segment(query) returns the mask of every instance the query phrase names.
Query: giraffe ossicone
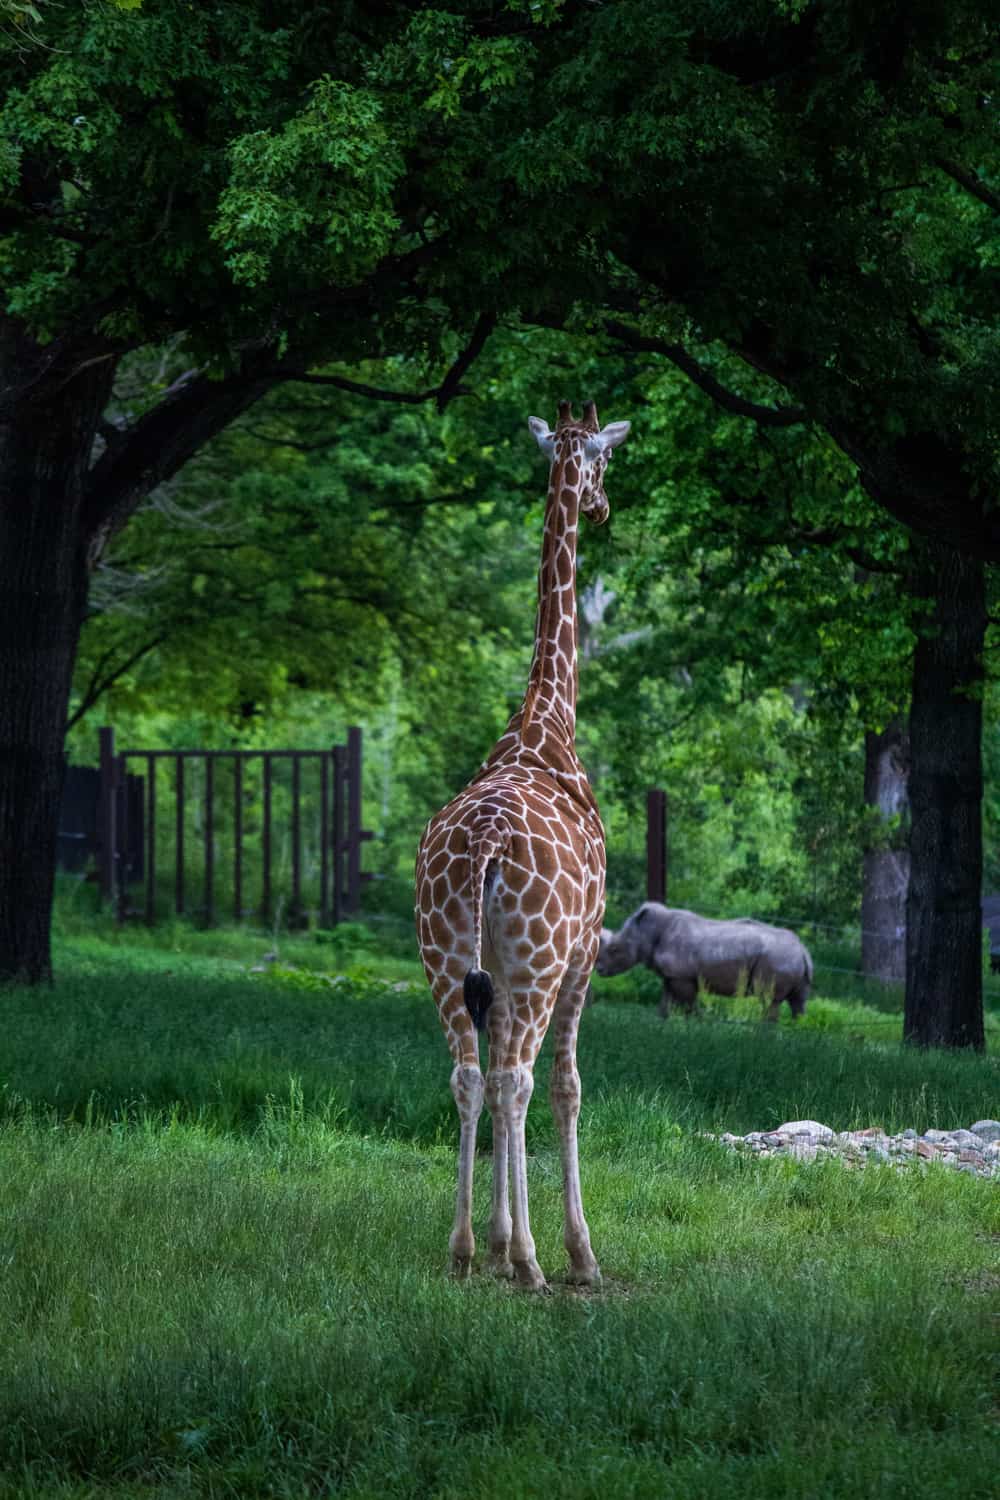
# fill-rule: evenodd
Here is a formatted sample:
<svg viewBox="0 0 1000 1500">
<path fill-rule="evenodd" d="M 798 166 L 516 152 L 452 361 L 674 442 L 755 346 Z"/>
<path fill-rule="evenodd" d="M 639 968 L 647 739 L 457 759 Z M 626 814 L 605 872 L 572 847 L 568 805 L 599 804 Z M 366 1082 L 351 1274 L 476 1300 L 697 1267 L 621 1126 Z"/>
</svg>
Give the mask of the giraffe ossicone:
<svg viewBox="0 0 1000 1500">
<path fill-rule="evenodd" d="M 609 515 L 603 480 L 610 454 L 629 434 L 627 420 L 600 427 L 592 400 L 578 421 L 568 401 L 560 402 L 554 431 L 540 418 L 529 417 L 530 430 L 550 465 L 540 565 L 534 651 L 525 698 L 471 782 L 427 823 L 417 856 L 415 913 L 421 956 L 454 1062 L 450 1083 L 460 1119 L 457 1199 L 450 1248 L 454 1273 L 467 1275 L 476 1249 L 471 1218 L 476 1129 L 484 1102 L 493 1120 L 493 1181 L 489 1241 L 492 1269 L 534 1291 L 547 1289 L 529 1229 L 524 1121 L 534 1085 L 533 1065 L 551 1022 L 555 1051 L 549 1094 L 562 1146 L 566 1245 L 572 1282 L 592 1285 L 601 1278 L 582 1207 L 577 1144 L 580 1086 L 575 1054 L 580 1017 L 598 949 L 605 899 L 605 842 L 597 804 L 575 750 L 577 671 L 576 551 L 579 516 L 600 525 Z M 489 1059 L 485 1079 L 480 1067 L 478 1029 L 487 1031 Z"/>
</svg>

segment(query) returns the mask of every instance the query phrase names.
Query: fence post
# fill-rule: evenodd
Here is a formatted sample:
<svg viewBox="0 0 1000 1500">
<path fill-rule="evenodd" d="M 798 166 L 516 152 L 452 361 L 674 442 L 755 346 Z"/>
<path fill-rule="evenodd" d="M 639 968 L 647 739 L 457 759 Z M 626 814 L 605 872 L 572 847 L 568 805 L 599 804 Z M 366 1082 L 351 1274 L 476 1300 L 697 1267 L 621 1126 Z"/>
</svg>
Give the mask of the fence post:
<svg viewBox="0 0 1000 1500">
<path fill-rule="evenodd" d="M 301 755 L 293 754 L 291 764 L 291 842 L 292 888 L 288 920 L 289 929 L 301 928 L 307 924 L 302 902 L 301 883 Z"/>
<path fill-rule="evenodd" d="M 330 752 L 323 751 L 319 753 L 320 797 L 320 886 L 319 923 L 321 927 L 330 927 L 331 921 L 329 874 L 330 850 L 332 834 L 329 803 L 331 764 L 332 757 Z"/>
<path fill-rule="evenodd" d="M 117 847 L 113 880 L 115 888 L 115 905 L 116 919 L 119 924 L 124 923 L 128 914 L 128 882 L 131 833 L 129 811 L 129 788 L 126 755 L 115 755 L 113 762 L 115 773 L 115 786 L 113 794 L 113 802 L 115 809 L 115 835 Z"/>
<path fill-rule="evenodd" d="M 333 880 L 332 921 L 335 927 L 342 919 L 345 908 L 345 889 L 344 874 L 346 845 L 345 834 L 345 748 L 337 744 L 333 749 L 333 813 L 331 838 L 333 853 Z"/>
<path fill-rule="evenodd" d="M 102 897 L 110 901 L 115 893 L 115 864 L 117 851 L 116 828 L 116 762 L 113 728 L 105 726 L 99 729 L 99 749 L 100 783 L 98 823 L 99 837 L 99 883 Z"/>
<path fill-rule="evenodd" d="M 154 925 L 156 904 L 156 777 L 157 757 L 152 753 L 147 755 L 147 774 L 146 859 L 145 917 L 147 924 Z"/>
<path fill-rule="evenodd" d="M 212 926 L 214 922 L 214 767 L 215 763 L 214 752 L 208 751 L 204 752 L 205 769 L 204 810 L 204 859 L 205 871 L 204 898 L 206 926 Z"/>
<path fill-rule="evenodd" d="M 665 903 L 667 894 L 667 799 L 664 790 L 656 788 L 647 791 L 647 831 L 646 842 L 647 864 L 646 900 Z"/>
<path fill-rule="evenodd" d="M 272 758 L 266 751 L 263 756 L 262 776 L 263 780 L 262 862 L 262 889 L 261 908 L 264 921 L 270 922 L 272 903 L 271 878 L 272 874 Z"/>
<path fill-rule="evenodd" d="M 347 886 L 345 908 L 346 914 L 355 915 L 360 908 L 361 817 L 362 730 L 356 726 L 350 726 L 347 735 Z"/>
<path fill-rule="evenodd" d="M 178 915 L 183 914 L 185 902 L 184 836 L 184 799 L 185 795 L 184 772 L 184 757 L 178 753 L 175 757 L 175 910 Z"/>
<path fill-rule="evenodd" d="M 237 752 L 233 765 L 234 866 L 233 873 L 234 886 L 233 893 L 234 918 L 238 922 L 242 920 L 243 800 L 243 783 L 242 779 L 243 757 L 242 752 Z"/>
</svg>

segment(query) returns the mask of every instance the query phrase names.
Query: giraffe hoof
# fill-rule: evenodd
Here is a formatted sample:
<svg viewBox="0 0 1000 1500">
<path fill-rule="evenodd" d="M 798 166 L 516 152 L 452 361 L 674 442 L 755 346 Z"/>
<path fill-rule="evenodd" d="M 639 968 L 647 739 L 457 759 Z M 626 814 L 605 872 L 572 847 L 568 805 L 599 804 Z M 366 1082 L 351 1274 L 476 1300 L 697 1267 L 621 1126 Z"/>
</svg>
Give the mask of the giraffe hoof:
<svg viewBox="0 0 1000 1500">
<path fill-rule="evenodd" d="M 451 1263 L 450 1273 L 453 1279 L 461 1281 L 470 1278 L 472 1264 L 471 1257 L 453 1256 Z"/>
<path fill-rule="evenodd" d="M 598 1265 L 594 1262 L 592 1266 L 586 1267 L 571 1266 L 565 1278 L 568 1285 L 583 1287 L 599 1287 L 602 1282 L 602 1274 Z"/>
<path fill-rule="evenodd" d="M 502 1281 L 514 1281 L 514 1268 L 506 1255 L 494 1255 L 489 1260 L 486 1268 L 492 1276 L 497 1276 Z"/>
<path fill-rule="evenodd" d="M 543 1295 L 550 1295 L 551 1289 L 537 1264 L 526 1263 L 514 1265 L 517 1284 L 521 1289 Z"/>
</svg>

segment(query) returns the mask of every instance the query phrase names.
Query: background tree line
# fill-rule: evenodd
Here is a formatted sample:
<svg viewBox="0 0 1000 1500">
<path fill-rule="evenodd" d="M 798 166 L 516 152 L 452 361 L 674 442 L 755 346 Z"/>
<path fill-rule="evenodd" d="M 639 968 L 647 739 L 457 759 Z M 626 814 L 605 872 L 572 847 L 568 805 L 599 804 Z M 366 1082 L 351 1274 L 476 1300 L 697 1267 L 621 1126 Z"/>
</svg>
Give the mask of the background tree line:
<svg viewBox="0 0 1000 1500">
<path fill-rule="evenodd" d="M 603 402 L 646 401 L 657 441 L 613 472 L 637 474 L 623 495 L 618 608 L 634 649 L 609 652 L 598 677 L 623 723 L 622 698 L 649 697 L 650 655 L 694 635 L 654 704 L 650 728 L 670 725 L 674 695 L 724 704 L 804 680 L 812 714 L 881 729 L 906 707 L 897 685 L 908 674 L 910 823 L 906 1035 L 924 1043 L 982 1046 L 980 936 L 983 654 L 988 618 L 986 564 L 1000 556 L 997 475 L 995 33 L 988 7 L 830 6 L 821 1 L 695 4 L 671 0 L 425 5 L 220 4 L 205 12 L 166 0 L 126 9 L 97 0 L 75 9 L 44 6 L 0 37 L 5 102 L 0 117 L 0 268 L 6 309 L 0 331 L 0 690 L 0 973 L 46 976 L 56 816 L 71 679 L 95 573 L 113 591 L 110 547 L 129 547 L 127 526 L 166 527 L 172 501 L 135 521 L 148 496 L 252 408 L 321 385 L 360 400 L 372 501 L 368 534 L 337 583 L 381 664 L 388 636 L 408 641 L 445 704 L 482 694 L 477 647 L 447 636 L 498 588 L 490 548 L 475 549 L 463 515 L 502 525 L 501 501 L 446 508 L 415 481 L 383 517 L 377 505 L 378 428 L 432 400 L 450 422 L 466 390 L 492 405 L 493 434 L 527 390 L 518 355 L 540 330 L 556 331 L 574 384 L 607 371 Z M 242 580 L 227 573 L 219 621 L 260 590 L 295 677 L 318 658 L 316 601 L 330 590 L 299 452 L 279 442 L 269 464 L 285 472 L 284 499 L 263 502 Z M 175 608 L 173 638 L 196 626 L 198 588 L 213 603 L 227 540 L 216 534 L 214 553 Z M 403 593 L 377 594 L 366 559 L 382 549 L 413 557 Z M 284 607 L 279 553 L 296 554 L 298 531 L 310 538 L 294 610 Z M 418 603 L 464 574 L 470 583 L 421 635 Z M 487 496 L 498 464 L 483 451 L 456 468 Z M 159 362 L 161 377 L 122 388 L 137 366 Z M 553 356 L 532 405 L 552 403 Z M 267 445 L 246 423 L 225 442 Z M 432 515 L 443 553 L 422 552 Z M 673 396 L 677 371 L 700 393 Z"/>
</svg>

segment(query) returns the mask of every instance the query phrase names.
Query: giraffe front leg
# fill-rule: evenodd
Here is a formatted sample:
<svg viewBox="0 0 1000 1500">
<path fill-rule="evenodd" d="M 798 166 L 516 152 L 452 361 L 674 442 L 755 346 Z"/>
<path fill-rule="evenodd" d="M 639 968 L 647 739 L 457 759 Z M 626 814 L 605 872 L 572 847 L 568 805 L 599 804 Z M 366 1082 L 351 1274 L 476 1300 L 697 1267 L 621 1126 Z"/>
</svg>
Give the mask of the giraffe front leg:
<svg viewBox="0 0 1000 1500">
<path fill-rule="evenodd" d="M 537 1260 L 534 1240 L 531 1234 L 528 1210 L 525 1128 L 527 1110 L 534 1087 L 533 1071 L 529 1065 L 519 1064 L 498 1069 L 491 1074 L 496 1092 L 496 1109 L 506 1133 L 511 1182 L 511 1199 L 512 1219 L 510 1241 L 510 1258 L 518 1284 L 528 1290 L 547 1293 L 548 1287 Z"/>
<path fill-rule="evenodd" d="M 564 1194 L 564 1241 L 570 1260 L 569 1281 L 576 1285 L 592 1286 L 601 1283 L 601 1273 L 591 1247 L 589 1229 L 584 1216 L 580 1181 L 577 1131 L 581 1094 L 580 1078 L 576 1063 L 576 1038 L 586 993 L 586 983 L 574 979 L 564 984 L 557 1002 L 554 1020 L 555 1057 L 550 1085 L 550 1100 L 561 1139 Z"/>
<path fill-rule="evenodd" d="M 472 1195 L 477 1126 L 483 1103 L 484 1081 L 478 1064 L 455 1064 L 450 1081 L 460 1120 L 460 1139 L 458 1161 L 458 1179 L 454 1225 L 449 1242 L 452 1273 L 459 1278 L 468 1277 L 475 1250 L 475 1241 L 472 1226 Z"/>
</svg>

